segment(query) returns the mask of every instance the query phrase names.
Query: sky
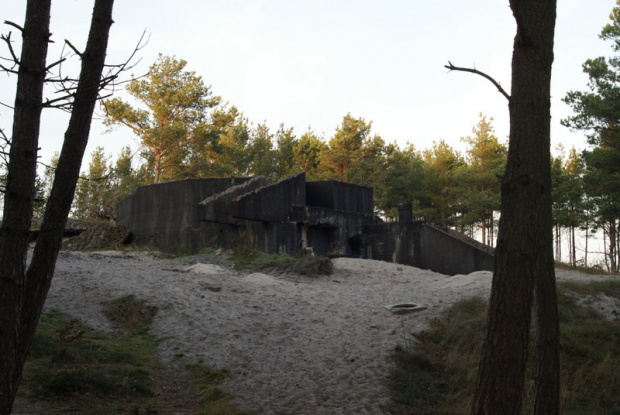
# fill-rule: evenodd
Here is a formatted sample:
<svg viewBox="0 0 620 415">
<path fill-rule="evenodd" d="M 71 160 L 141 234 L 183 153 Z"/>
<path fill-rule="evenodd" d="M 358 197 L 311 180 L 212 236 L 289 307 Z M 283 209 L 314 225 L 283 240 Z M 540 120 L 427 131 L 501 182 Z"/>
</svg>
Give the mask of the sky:
<svg viewBox="0 0 620 415">
<path fill-rule="evenodd" d="M 432 148 L 433 142 L 444 140 L 460 152 L 465 149 L 460 137 L 471 136 L 480 114 L 493 118 L 496 136 L 506 141 L 509 130 L 507 101 L 489 81 L 473 74 L 449 71 L 443 66 L 450 62 L 457 66 L 473 67 L 490 75 L 509 92 L 512 44 L 516 28 L 507 0 L 448 0 L 432 1 L 410 0 L 315 0 L 311 1 L 291 0 L 117 0 L 113 12 L 114 21 L 108 51 L 108 63 L 120 63 L 126 60 L 144 32 L 149 42 L 136 54 L 139 59 L 131 74 L 144 75 L 160 53 L 186 60 L 188 69 L 201 76 L 213 93 L 240 110 L 254 125 L 264 122 L 275 132 L 280 124 L 292 128 L 298 137 L 310 128 L 328 141 L 346 114 L 372 122 L 372 133 L 403 147 L 410 143 L 418 149 Z M 586 148 L 583 132 L 571 132 L 559 122 L 572 112 L 561 100 L 569 90 L 587 90 L 587 76 L 581 71 L 585 59 L 612 55 L 611 45 L 597 38 L 615 4 L 615 0 L 559 0 L 555 40 L 555 57 L 552 79 L 552 146 Z M 64 38 L 83 50 L 88 32 L 93 0 L 53 0 L 51 23 L 52 43 L 47 62 L 53 62 L 60 56 Z M 98 110 L 93 122 L 87 154 L 101 145 L 109 155 L 116 155 L 124 145 L 138 149 L 139 143 L 129 130 L 121 128 L 107 133 Z M 56 110 L 46 109 L 43 114 L 40 143 L 42 161 L 47 162 L 55 151 L 60 150 L 68 116 Z M 4 0 L 0 12 L 0 23 L 8 20 L 23 25 L 26 0 Z M 15 79 L 2 74 L 0 78 L 0 102 L 12 105 Z M 10 136 L 11 110 L 0 105 L 0 125 Z M 133 103 L 120 87 L 116 95 Z M 6 45 L 0 44 L 0 56 L 8 56 Z M 0 32 L 16 31 L 8 25 L 2 25 Z"/>
</svg>

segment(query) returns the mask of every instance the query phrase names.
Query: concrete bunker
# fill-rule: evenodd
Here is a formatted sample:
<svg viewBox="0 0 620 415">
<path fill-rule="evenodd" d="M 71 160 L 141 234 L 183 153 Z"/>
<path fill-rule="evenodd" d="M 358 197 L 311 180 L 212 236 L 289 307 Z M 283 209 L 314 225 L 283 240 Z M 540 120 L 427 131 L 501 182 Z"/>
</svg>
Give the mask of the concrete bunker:
<svg viewBox="0 0 620 415">
<path fill-rule="evenodd" d="M 195 179 L 143 186 L 117 204 L 117 222 L 130 230 L 136 243 L 169 252 L 195 253 L 206 247 L 216 246 L 227 248 L 242 246 L 270 253 L 295 254 L 311 252 L 316 255 L 331 257 L 341 256 L 376 259 L 416 266 L 452 275 L 493 269 L 493 254 L 471 241 L 425 223 L 412 220 L 411 205 L 405 204 L 399 208 L 400 222 L 384 223 L 374 215 L 373 188 L 335 181 L 306 181 L 305 173 L 300 173 L 269 184 L 264 177 Z"/>
</svg>

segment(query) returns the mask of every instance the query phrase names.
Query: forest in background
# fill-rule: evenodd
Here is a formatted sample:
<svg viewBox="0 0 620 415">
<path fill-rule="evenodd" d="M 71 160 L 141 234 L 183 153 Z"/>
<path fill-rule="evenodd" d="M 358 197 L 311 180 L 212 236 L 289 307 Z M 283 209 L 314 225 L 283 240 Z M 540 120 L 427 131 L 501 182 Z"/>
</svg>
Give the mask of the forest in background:
<svg viewBox="0 0 620 415">
<path fill-rule="evenodd" d="M 492 246 L 496 237 L 500 203 L 500 186 L 507 156 L 507 145 L 495 136 L 491 119 L 481 113 L 470 134 L 461 138 L 467 149 L 461 153 L 440 139 L 429 149 L 419 149 L 410 143 L 402 148 L 372 132 L 372 122 L 346 113 L 330 138 L 319 135 L 310 128 L 300 135 L 282 124 L 277 131 L 271 131 L 266 122 L 254 124 L 237 108 L 215 95 L 199 75 L 185 69 L 187 62 L 173 57 L 160 55 L 147 75 L 127 83 L 126 90 L 131 102 L 115 97 L 103 101 L 104 123 L 112 134 L 119 128 L 130 129 L 140 145 L 137 151 L 127 145 L 114 160 L 101 146 L 92 152 L 88 166 L 78 185 L 72 211 L 74 218 L 88 220 L 112 219 L 115 215 L 115 205 L 141 185 L 181 179 L 262 175 L 273 181 L 303 171 L 309 180 L 335 180 L 373 187 L 376 213 L 386 221 L 396 220 L 397 205 L 402 202 L 412 202 L 414 218 L 457 230 Z M 588 91 L 569 91 L 563 101 L 573 109 L 574 115 L 562 121 L 566 127 L 584 132 L 589 146 L 586 151 L 558 148 L 552 161 L 553 203 L 556 259 L 567 258 L 571 265 L 596 266 L 618 273 L 620 237 L 620 141 L 620 57 L 590 59 L 584 63 L 583 70 L 589 76 Z M 600 35 L 601 39 L 611 41 L 614 52 L 620 51 L 620 9 L 615 7 Z M 50 190 L 56 157 L 37 180 L 39 215 Z M 602 248 L 589 249 L 589 239 L 595 235 L 602 240 Z"/>
<path fill-rule="evenodd" d="M 493 119 L 481 114 L 470 134 L 461 138 L 467 148 L 462 154 L 441 139 L 429 149 L 417 149 L 413 143 L 402 148 L 372 132 L 372 122 L 346 114 L 331 137 L 319 136 L 310 128 L 298 137 L 292 128 L 281 127 L 272 132 L 265 123 L 252 124 L 239 110 L 213 95 L 200 76 L 185 70 L 186 61 L 161 55 L 144 78 L 130 82 L 126 88 L 134 103 L 115 98 L 104 101 L 105 121 L 111 135 L 119 128 L 129 128 L 141 144 L 137 152 L 127 145 L 114 160 L 101 146 L 91 153 L 88 165 L 78 185 L 72 211 L 73 218 L 85 220 L 114 219 L 115 205 L 141 185 L 182 179 L 263 175 L 274 181 L 299 172 L 305 172 L 309 180 L 335 180 L 373 187 L 376 213 L 386 221 L 397 220 L 397 205 L 402 202 L 412 202 L 414 218 L 457 230 L 492 246 L 496 236 L 500 203 L 500 186 L 507 155 L 507 144 L 494 136 Z M 605 171 L 591 161 L 592 155 L 605 150 L 605 146 L 594 142 L 593 149 L 580 153 L 575 149 L 558 148 L 552 164 L 556 249 L 556 258 L 568 257 L 570 265 L 597 265 L 616 273 L 618 261 L 618 211 L 610 210 L 611 205 L 618 204 L 620 186 L 616 186 L 616 193 L 608 193 L 614 186 L 605 186 L 608 179 Z M 588 261 L 587 240 L 597 232 L 604 236 L 605 250 L 602 262 Z M 49 191 L 56 161 L 54 157 L 38 181 L 40 214 Z M 585 234 L 586 252 L 578 252 L 579 241 Z"/>
</svg>

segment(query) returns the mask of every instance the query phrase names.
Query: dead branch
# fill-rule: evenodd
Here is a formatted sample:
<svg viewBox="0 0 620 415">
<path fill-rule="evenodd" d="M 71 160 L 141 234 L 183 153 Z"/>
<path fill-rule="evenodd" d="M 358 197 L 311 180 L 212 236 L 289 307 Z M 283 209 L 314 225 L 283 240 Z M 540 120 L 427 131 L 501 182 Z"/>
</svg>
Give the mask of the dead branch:
<svg viewBox="0 0 620 415">
<path fill-rule="evenodd" d="M 11 59 L 5 59 L 7 60 L 11 60 L 14 64 L 19 65 L 19 59 L 13 48 L 11 38 L 12 32 L 9 32 L 8 35 L 2 35 L 0 38 L 6 43 L 8 48 L 11 55 Z"/>
<path fill-rule="evenodd" d="M 80 57 L 80 58 L 82 57 L 82 53 L 67 39 L 65 39 L 65 44 L 74 51 L 74 53 Z"/>
<path fill-rule="evenodd" d="M 15 27 L 16 28 L 22 32 L 23 32 L 23 28 L 17 24 L 11 21 L 4 20 L 4 24 Z"/>
<path fill-rule="evenodd" d="M 470 68 L 458 67 L 454 66 L 449 60 L 448 65 L 443 66 L 451 71 L 460 71 L 473 73 L 481 76 L 490 81 L 507 100 L 510 101 L 510 96 L 502 87 L 499 83 L 490 76 L 474 68 Z"/>
<path fill-rule="evenodd" d="M 89 177 L 79 176 L 79 179 L 85 181 L 100 181 L 109 179 L 111 177 L 112 173 L 109 174 L 104 176 L 98 177 Z M 37 161 L 37 163 L 52 171 L 56 171 L 57 168 L 53 166 L 44 163 L 40 161 Z"/>
<path fill-rule="evenodd" d="M 3 71 L 17 75 L 18 73 L 19 72 L 8 68 L 1 64 L 0 65 L 0 69 Z"/>
<path fill-rule="evenodd" d="M 53 78 L 46 79 L 46 82 L 56 86 L 56 94 L 62 94 L 54 99 L 48 99 L 43 103 L 43 107 L 60 109 L 66 111 L 72 110 L 74 96 L 77 86 L 77 79 L 62 76 L 62 64 L 66 58 L 66 53 L 64 50 L 61 54 L 62 58 L 51 66 L 58 66 L 58 75 Z M 145 40 L 146 32 L 143 32 L 135 47 L 130 55 L 123 63 L 104 66 L 109 69 L 106 74 L 102 76 L 97 86 L 98 93 L 107 89 L 109 92 L 105 94 L 99 94 L 98 100 L 101 101 L 113 94 L 116 86 L 125 82 L 129 82 L 134 79 L 119 82 L 120 74 L 128 71 L 134 67 L 140 60 L 134 63 L 134 59 L 138 51 L 142 49 L 149 40 Z M 69 40 L 65 40 L 65 45 L 71 49 L 75 54 L 82 58 L 82 54 Z"/>
<path fill-rule="evenodd" d="M 66 58 L 62 57 L 64 58 L 62 58 L 51 64 L 46 67 L 45 70 L 48 71 L 52 68 L 63 63 L 65 60 L 66 62 Z"/>
</svg>

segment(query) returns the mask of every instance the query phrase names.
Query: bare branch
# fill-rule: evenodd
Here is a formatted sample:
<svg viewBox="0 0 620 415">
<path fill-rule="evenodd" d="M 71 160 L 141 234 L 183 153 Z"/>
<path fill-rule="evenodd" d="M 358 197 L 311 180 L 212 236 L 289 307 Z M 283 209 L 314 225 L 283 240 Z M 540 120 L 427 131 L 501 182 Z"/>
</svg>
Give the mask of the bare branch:
<svg viewBox="0 0 620 415">
<path fill-rule="evenodd" d="M 57 97 L 52 99 L 48 99 L 43 103 L 43 107 L 60 109 L 64 111 L 70 111 L 73 107 L 73 101 L 75 92 L 77 88 L 77 79 L 62 75 L 63 63 L 66 59 L 67 52 L 63 49 L 61 56 L 62 58 L 47 68 L 58 66 L 58 74 L 51 78 L 46 79 L 46 83 L 49 83 L 55 86 Z M 134 79 L 118 82 L 121 73 L 128 71 L 136 65 L 133 61 L 137 52 L 145 46 L 145 32 L 143 32 L 136 46 L 126 61 L 120 64 L 110 65 L 104 65 L 109 70 L 102 77 L 97 85 L 98 92 L 108 90 L 109 92 L 105 94 L 98 94 L 98 100 L 102 100 L 111 96 L 115 90 L 117 85 L 132 81 Z M 65 46 L 69 48 L 82 59 L 82 54 L 69 40 L 65 40 Z"/>
<path fill-rule="evenodd" d="M 502 87 L 499 83 L 490 76 L 476 69 L 460 67 L 454 66 L 449 60 L 448 65 L 444 65 L 444 67 L 450 70 L 468 72 L 476 74 L 481 76 L 485 78 L 490 81 L 507 100 L 510 101 L 510 96 Z"/>
<path fill-rule="evenodd" d="M 100 181 L 109 179 L 111 177 L 111 173 L 109 174 L 104 176 L 98 177 L 87 177 L 81 176 L 77 177 L 81 180 L 86 181 Z M 37 163 L 52 171 L 56 171 L 57 168 L 53 166 L 44 163 L 40 161 L 37 161 Z"/>
<path fill-rule="evenodd" d="M 23 32 L 23 28 L 17 24 L 13 22 L 5 20 L 4 23 L 4 24 L 15 27 L 16 28 L 22 32 Z"/>
<path fill-rule="evenodd" d="M 1 38 L 7 45 L 8 48 L 11 55 L 12 62 L 14 62 L 14 64 L 19 65 L 20 62 L 13 48 L 11 38 L 12 32 L 9 32 L 8 35 L 2 35 Z"/>
<path fill-rule="evenodd" d="M 68 39 L 65 39 L 65 44 L 69 46 L 75 53 L 77 55 L 81 57 L 82 57 L 82 53 L 73 45 L 72 44 Z"/>
<path fill-rule="evenodd" d="M 57 61 L 51 64 L 46 67 L 46 71 L 48 71 L 52 68 L 63 63 L 65 60 L 66 62 L 66 58 L 63 57 Z"/>
<path fill-rule="evenodd" d="M 3 65 L 0 64 L 0 69 L 6 72 L 11 73 L 17 75 L 18 73 L 18 71 L 11 69 L 8 68 Z"/>
</svg>

